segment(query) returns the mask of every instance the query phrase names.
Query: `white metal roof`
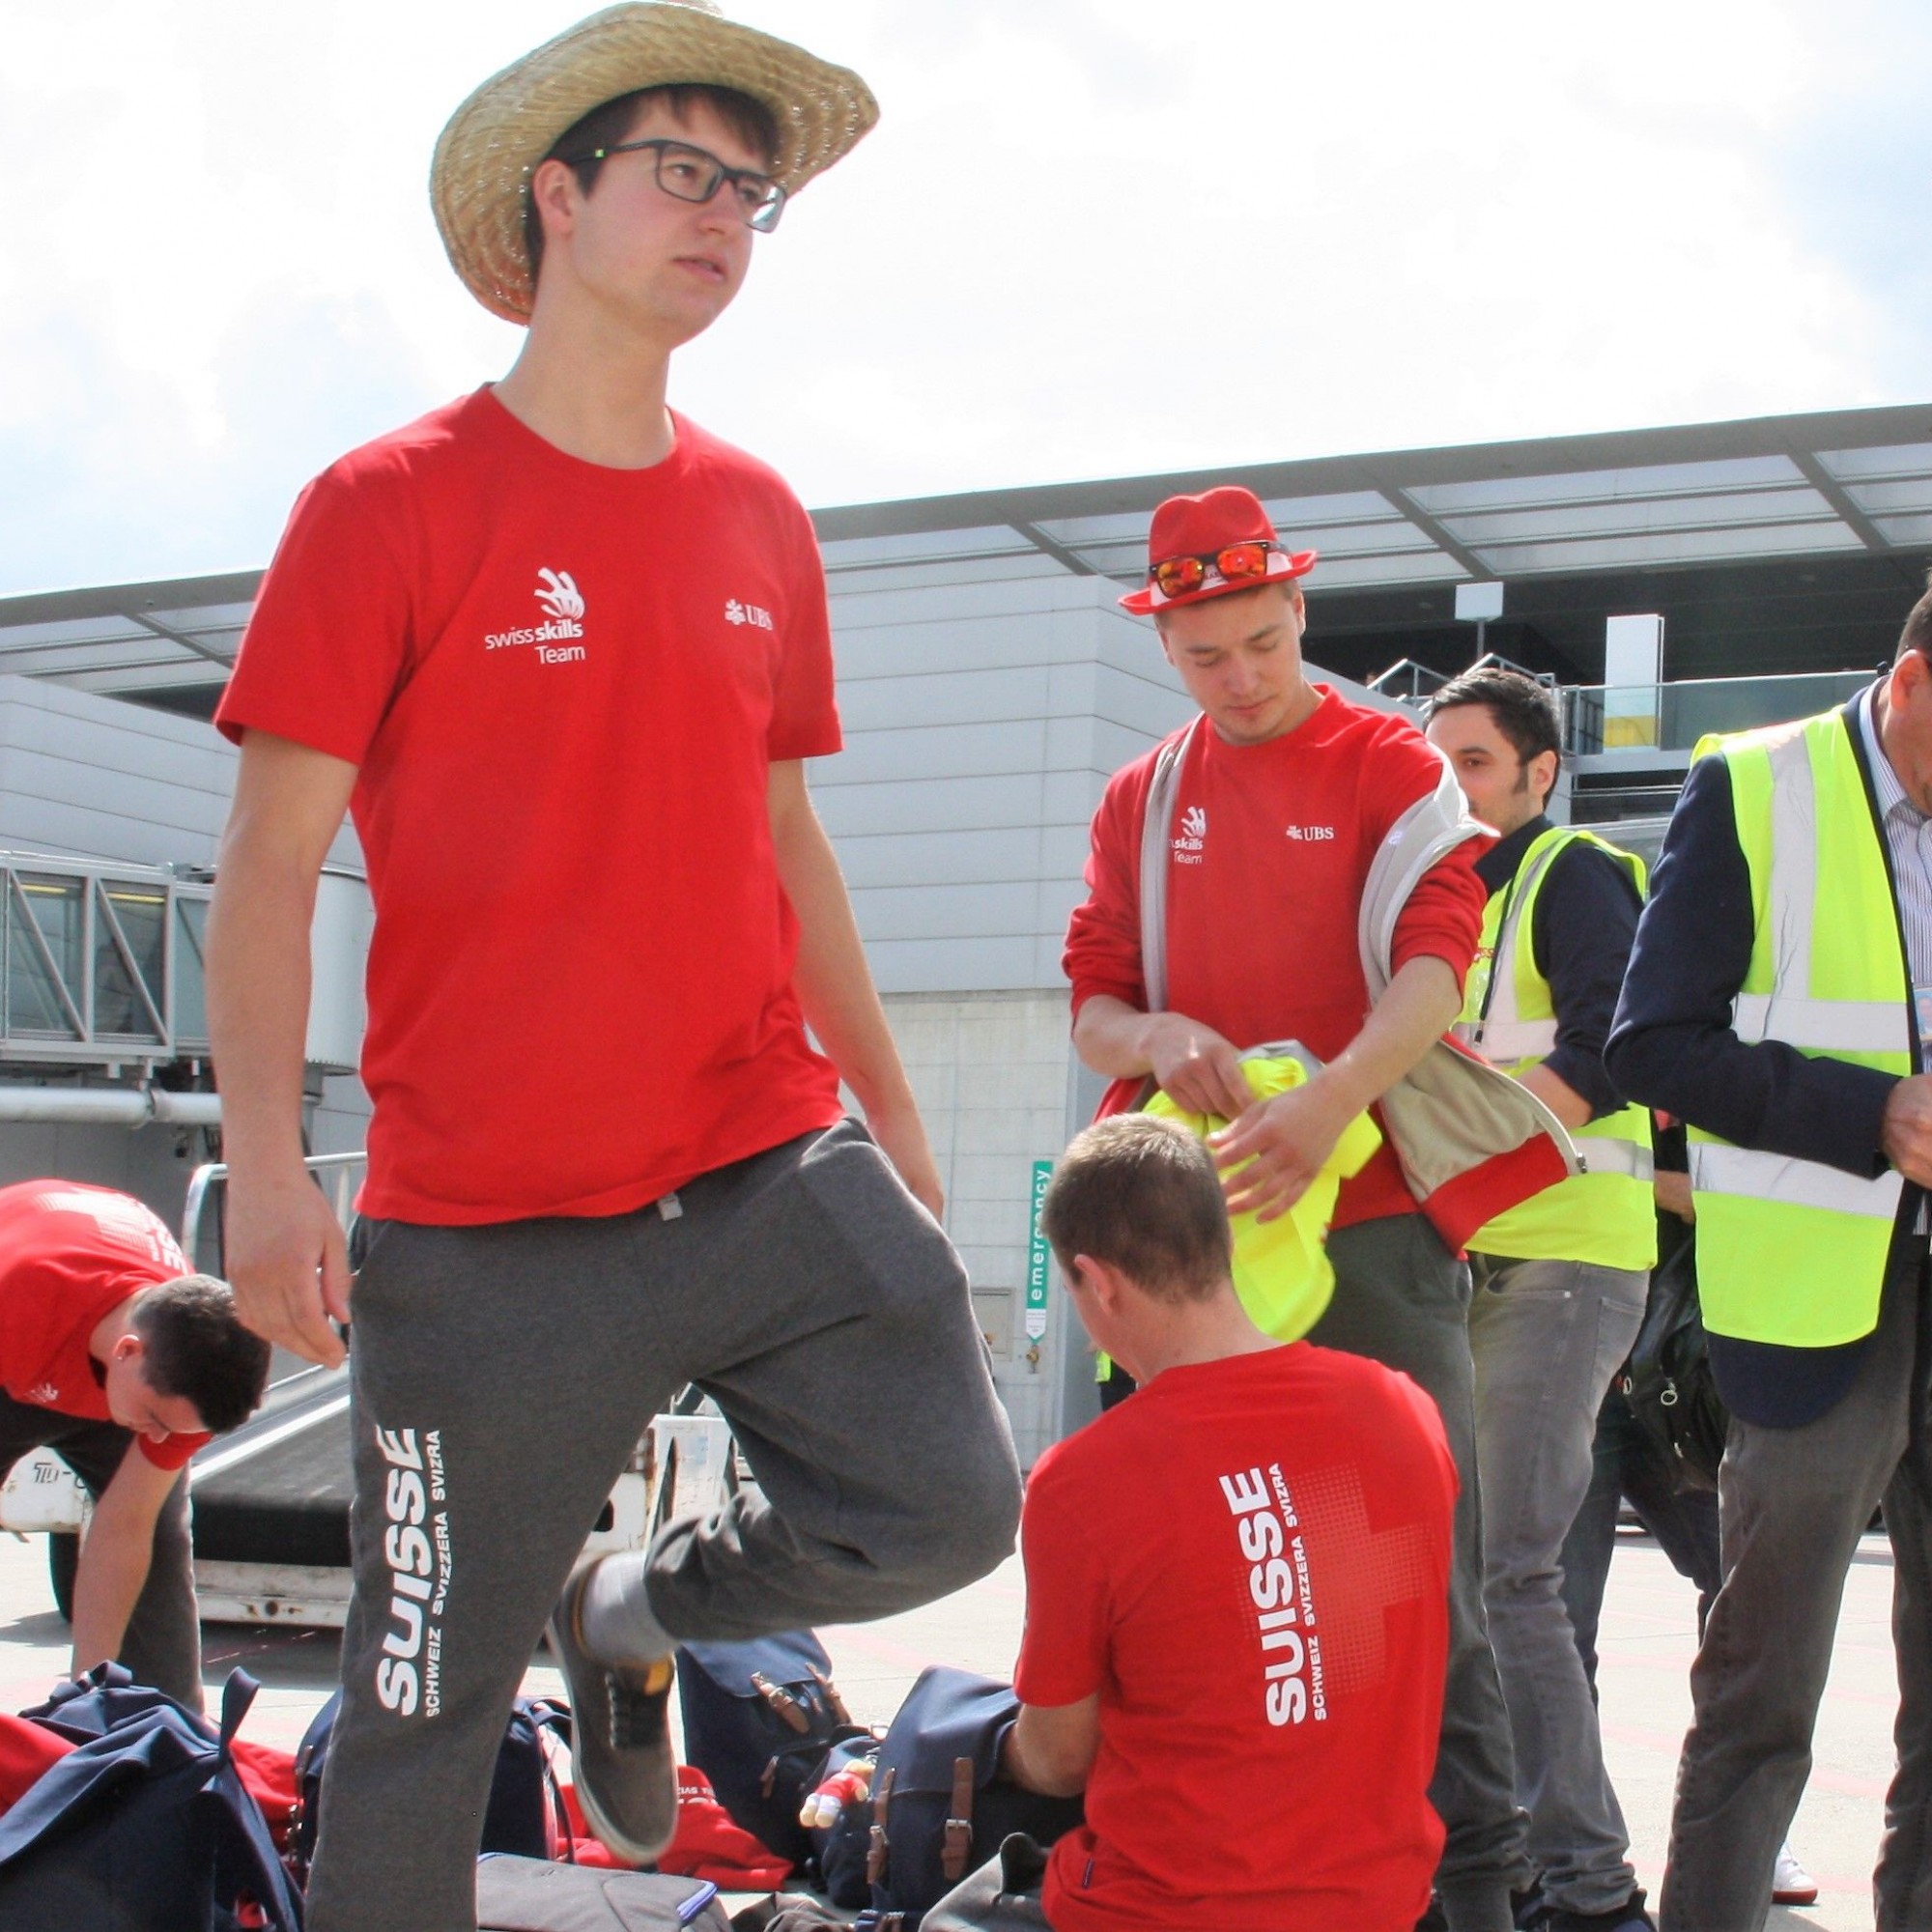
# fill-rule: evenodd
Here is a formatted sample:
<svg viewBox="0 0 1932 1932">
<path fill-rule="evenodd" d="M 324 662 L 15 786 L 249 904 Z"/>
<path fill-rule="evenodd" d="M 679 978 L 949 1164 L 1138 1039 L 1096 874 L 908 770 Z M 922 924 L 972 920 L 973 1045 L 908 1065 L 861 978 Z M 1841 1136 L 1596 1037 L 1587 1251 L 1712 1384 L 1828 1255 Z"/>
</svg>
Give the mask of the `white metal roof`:
<svg viewBox="0 0 1932 1932">
<path fill-rule="evenodd" d="M 1885 555 L 1905 569 L 1932 551 L 1932 404 L 1469 446 L 1330 458 L 1200 472 L 1063 484 L 831 508 L 814 513 L 835 590 L 893 580 L 1072 573 L 1135 582 L 1144 570 L 1147 521 L 1166 496 L 1236 480 L 1257 491 L 1286 538 L 1322 553 L 1310 594 L 1496 578 L 1509 580 L 1851 554 Z M 114 585 L 0 598 L 0 673 L 23 673 L 107 693 L 205 689 L 226 679 L 261 576 L 250 570 L 171 582 Z"/>
</svg>

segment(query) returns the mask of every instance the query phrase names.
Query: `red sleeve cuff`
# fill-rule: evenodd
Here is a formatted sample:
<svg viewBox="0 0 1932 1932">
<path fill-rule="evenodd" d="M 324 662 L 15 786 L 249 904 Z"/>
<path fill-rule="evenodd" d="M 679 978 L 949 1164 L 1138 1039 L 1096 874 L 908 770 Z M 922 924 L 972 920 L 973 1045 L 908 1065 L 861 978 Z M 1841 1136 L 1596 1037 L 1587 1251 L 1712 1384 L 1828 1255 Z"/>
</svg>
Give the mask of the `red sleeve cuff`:
<svg viewBox="0 0 1932 1932">
<path fill-rule="evenodd" d="M 183 1468 L 198 1450 L 212 1438 L 206 1434 L 169 1435 L 163 1442 L 156 1443 L 144 1435 L 136 1438 L 145 1460 L 157 1469 L 170 1470 Z"/>
</svg>

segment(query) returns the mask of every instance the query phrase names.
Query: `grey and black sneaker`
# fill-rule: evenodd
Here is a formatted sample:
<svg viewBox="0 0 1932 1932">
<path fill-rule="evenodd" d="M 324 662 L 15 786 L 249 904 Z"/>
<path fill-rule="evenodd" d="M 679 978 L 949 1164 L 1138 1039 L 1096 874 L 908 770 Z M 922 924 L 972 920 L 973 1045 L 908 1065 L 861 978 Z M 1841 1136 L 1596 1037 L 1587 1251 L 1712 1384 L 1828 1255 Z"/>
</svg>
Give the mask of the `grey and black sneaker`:
<svg viewBox="0 0 1932 1932">
<path fill-rule="evenodd" d="M 616 1854 L 639 1865 L 654 1861 L 671 1841 L 677 1818 L 677 1775 L 668 1723 L 668 1697 L 676 1675 L 669 1656 L 645 1665 L 605 1663 L 583 1647 L 579 1609 L 596 1560 L 580 1565 L 566 1584 L 549 1626 L 550 1642 L 566 1681 L 573 1720 L 573 1755 L 578 1798 L 596 1838 Z"/>
</svg>

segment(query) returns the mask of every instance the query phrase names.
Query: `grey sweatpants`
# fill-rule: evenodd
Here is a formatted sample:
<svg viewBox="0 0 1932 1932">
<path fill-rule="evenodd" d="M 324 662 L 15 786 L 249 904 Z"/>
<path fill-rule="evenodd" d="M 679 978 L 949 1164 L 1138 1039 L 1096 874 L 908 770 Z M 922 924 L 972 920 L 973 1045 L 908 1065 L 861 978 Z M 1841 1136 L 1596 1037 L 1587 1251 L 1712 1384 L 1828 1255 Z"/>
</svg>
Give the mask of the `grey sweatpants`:
<svg viewBox="0 0 1932 1932">
<path fill-rule="evenodd" d="M 707 1520 L 670 1525 L 650 1554 L 650 1607 L 673 1635 L 728 1638 L 896 1612 L 970 1583 L 1011 1552 L 1020 1500 L 1015 1456 L 957 1256 L 861 1127 L 849 1122 L 703 1177 L 679 1192 L 680 1211 L 443 1229 L 385 1221 L 370 1228 L 353 1295 L 354 1594 L 343 1644 L 344 1703 L 329 1759 L 307 1923 L 311 1932 L 470 1932 L 479 1828 L 507 1710 L 564 1578 L 647 1421 L 688 1380 L 717 1399 L 759 1482 Z"/>
<path fill-rule="evenodd" d="M 1332 1233 L 1327 1251 L 1338 1279 L 1331 1303 L 1308 1340 L 1370 1357 L 1409 1375 L 1436 1403 L 1460 1477 L 1449 1594 L 1449 1646 L 1440 1746 L 1429 1795 L 1448 1833 L 1436 1883 L 1450 1932 L 1513 1932 L 1511 1890 L 1529 1884 L 1525 1817 L 1516 1803 L 1511 1728 L 1487 1628 L 1483 1593 L 1482 1526 L 1473 1406 L 1473 1368 L 1468 1330 L 1470 1277 L 1420 1213 L 1377 1218 Z"/>
</svg>

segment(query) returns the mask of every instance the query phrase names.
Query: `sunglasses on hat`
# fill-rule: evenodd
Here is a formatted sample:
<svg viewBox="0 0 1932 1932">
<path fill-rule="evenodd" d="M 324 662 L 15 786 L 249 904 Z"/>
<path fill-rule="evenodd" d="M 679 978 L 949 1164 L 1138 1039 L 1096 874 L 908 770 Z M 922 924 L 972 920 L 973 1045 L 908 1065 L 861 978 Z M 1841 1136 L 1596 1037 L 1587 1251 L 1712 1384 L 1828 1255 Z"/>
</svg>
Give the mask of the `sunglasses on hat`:
<svg viewBox="0 0 1932 1932">
<path fill-rule="evenodd" d="M 1167 598 L 1184 595 L 1200 588 L 1206 582 L 1210 568 L 1229 583 L 1266 578 L 1268 571 L 1268 554 L 1281 547 L 1268 541 L 1257 540 L 1234 544 L 1212 553 L 1165 558 L 1150 567 L 1149 580 Z"/>
</svg>

